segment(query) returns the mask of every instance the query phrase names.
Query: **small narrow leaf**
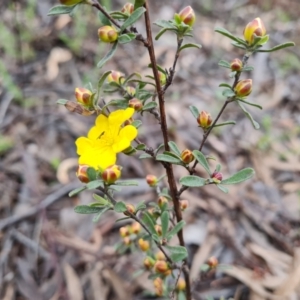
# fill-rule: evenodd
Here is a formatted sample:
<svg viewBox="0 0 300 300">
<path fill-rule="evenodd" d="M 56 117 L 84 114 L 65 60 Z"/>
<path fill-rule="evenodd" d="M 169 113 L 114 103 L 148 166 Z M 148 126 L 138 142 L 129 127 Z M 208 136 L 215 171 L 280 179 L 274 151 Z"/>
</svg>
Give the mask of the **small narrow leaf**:
<svg viewBox="0 0 300 300">
<path fill-rule="evenodd" d="M 216 167 L 216 172 L 220 172 L 221 170 L 221 164 L 217 164 Z"/>
<path fill-rule="evenodd" d="M 175 142 L 171 141 L 169 142 L 168 143 L 168 144 L 170 148 L 174 153 L 180 157 L 181 153 L 178 147 Z"/>
<path fill-rule="evenodd" d="M 185 225 L 186 224 L 185 221 L 182 220 L 174 226 L 172 230 L 171 230 L 167 233 L 166 237 L 168 241 L 172 239 Z"/>
<path fill-rule="evenodd" d="M 227 194 L 228 193 L 228 189 L 220 184 L 215 185 L 223 192 Z"/>
<path fill-rule="evenodd" d="M 168 211 L 164 211 L 161 216 L 160 218 L 161 218 L 162 233 L 162 237 L 165 238 L 168 231 L 169 225 L 169 213 Z"/>
<path fill-rule="evenodd" d="M 78 4 L 71 6 L 62 5 L 58 5 L 51 8 L 48 13 L 47 16 L 55 15 L 66 14 L 70 14 L 76 6 Z"/>
<path fill-rule="evenodd" d="M 113 45 L 110 51 L 98 62 L 97 66 L 98 68 L 102 68 L 105 63 L 113 57 L 113 56 L 116 51 L 118 43 L 118 41 L 116 41 Z"/>
<path fill-rule="evenodd" d="M 142 121 L 140 120 L 135 120 L 130 124 L 136 128 L 138 128 L 142 125 Z"/>
<path fill-rule="evenodd" d="M 74 196 L 78 194 L 82 191 L 86 189 L 86 186 L 82 186 L 80 187 L 75 189 L 70 192 L 69 192 L 68 196 L 70 197 Z"/>
<path fill-rule="evenodd" d="M 238 172 L 226 179 L 221 181 L 221 184 L 224 185 L 228 185 L 240 183 L 245 181 L 249 179 L 254 176 L 255 172 L 252 168 L 246 168 Z"/>
<path fill-rule="evenodd" d="M 146 10 L 144 7 L 140 7 L 134 10 L 134 11 L 129 17 L 123 24 L 120 29 L 121 32 L 125 30 L 125 29 L 133 24 L 143 15 Z"/>
<path fill-rule="evenodd" d="M 231 66 L 230 68 L 230 63 L 229 62 L 224 60 L 220 60 L 218 64 L 220 66 L 225 68 L 229 68 L 230 70 Z"/>
<path fill-rule="evenodd" d="M 138 186 L 138 182 L 135 180 L 119 180 L 115 182 L 114 185 L 123 186 Z"/>
<path fill-rule="evenodd" d="M 202 47 L 200 44 L 190 43 L 183 45 L 180 47 L 178 52 L 182 51 L 183 49 L 190 48 L 196 48 L 201 49 Z"/>
<path fill-rule="evenodd" d="M 182 246 L 165 246 L 168 251 L 169 251 L 171 260 L 176 263 L 177 262 L 179 262 L 185 259 L 188 255 L 186 248 Z"/>
<path fill-rule="evenodd" d="M 135 0 L 134 5 L 134 10 L 135 10 L 140 7 L 144 5 L 145 1 L 146 0 Z"/>
<path fill-rule="evenodd" d="M 138 144 L 135 148 L 137 150 L 145 150 L 146 146 L 145 144 L 141 143 L 142 144 Z"/>
<path fill-rule="evenodd" d="M 93 197 L 97 202 L 98 203 L 101 205 L 106 205 L 110 202 L 106 199 L 105 199 L 102 197 L 96 194 L 93 194 Z"/>
<path fill-rule="evenodd" d="M 121 201 L 119 202 L 117 202 L 114 206 L 114 210 L 119 213 L 121 213 L 127 211 L 127 208 L 125 203 Z"/>
<path fill-rule="evenodd" d="M 247 44 L 246 42 L 235 36 L 225 29 L 220 27 L 216 27 L 215 30 L 217 32 L 237 42 L 237 43 L 242 44 L 246 46 Z"/>
<path fill-rule="evenodd" d="M 154 24 L 162 28 L 169 29 L 176 29 L 176 26 L 169 21 L 163 20 L 158 20 L 153 23 Z"/>
<path fill-rule="evenodd" d="M 231 43 L 233 46 L 244 50 L 248 48 L 247 47 L 237 42 L 231 42 Z"/>
<path fill-rule="evenodd" d="M 149 230 L 153 235 L 157 235 L 156 229 L 155 228 L 155 224 L 151 216 L 148 212 L 145 212 L 142 219 L 145 224 Z"/>
<path fill-rule="evenodd" d="M 92 220 L 94 223 L 98 222 L 101 216 L 107 211 L 111 209 L 111 207 L 104 207 Z"/>
<path fill-rule="evenodd" d="M 203 153 L 197 150 L 194 150 L 193 153 L 195 157 L 195 158 L 203 167 L 209 175 L 211 175 L 210 168 L 206 158 L 203 154 Z"/>
<path fill-rule="evenodd" d="M 200 187 L 205 185 L 206 183 L 206 179 L 197 176 L 191 175 L 183 177 L 182 177 L 179 182 L 183 185 L 189 187 Z"/>
<path fill-rule="evenodd" d="M 235 96 L 235 92 L 230 89 L 225 89 L 222 93 L 223 96 L 229 98 L 234 97 Z"/>
<path fill-rule="evenodd" d="M 136 207 L 136 211 L 143 210 L 141 209 L 146 209 L 146 206 L 144 202 L 141 202 L 137 204 Z"/>
<path fill-rule="evenodd" d="M 103 85 L 107 77 L 111 72 L 112 71 L 108 71 L 104 73 L 101 77 L 98 82 L 97 91 L 97 97 L 99 97 L 101 88 Z"/>
<path fill-rule="evenodd" d="M 247 66 L 243 68 L 242 71 L 244 72 L 253 71 L 254 69 L 255 68 L 251 66 Z"/>
<path fill-rule="evenodd" d="M 227 122 L 223 122 L 215 125 L 214 128 L 217 127 L 219 127 L 229 125 L 234 125 L 237 123 L 234 121 L 225 121 Z"/>
<path fill-rule="evenodd" d="M 92 214 L 100 212 L 103 208 L 99 207 L 92 207 L 85 205 L 78 205 L 80 206 L 76 206 L 74 209 L 75 212 L 81 214 Z"/>
<path fill-rule="evenodd" d="M 98 16 L 100 21 L 103 26 L 107 25 L 110 26 L 111 26 L 111 23 L 109 19 L 100 11 L 99 10 Z M 103 6 L 103 7 L 105 10 L 107 9 Z"/>
<path fill-rule="evenodd" d="M 123 34 L 119 36 L 118 41 L 121 44 L 125 44 L 130 42 L 135 39 L 136 35 L 133 33 L 129 33 L 127 34 Z"/>
<path fill-rule="evenodd" d="M 96 181 L 92 181 L 86 184 L 86 187 L 88 190 L 93 189 L 97 189 L 99 187 L 103 187 L 103 181 L 101 180 L 94 180 Z"/>
<path fill-rule="evenodd" d="M 222 83 L 218 86 L 221 87 L 225 87 L 231 89 L 231 85 L 226 83 Z"/>
<path fill-rule="evenodd" d="M 144 153 L 140 155 L 139 158 L 140 159 L 152 158 L 152 156 L 151 155 L 147 153 Z"/>
<path fill-rule="evenodd" d="M 248 117 L 251 122 L 253 126 L 255 129 L 259 129 L 260 127 L 260 125 L 254 120 L 252 116 L 244 107 L 240 102 L 240 100 L 238 103 L 241 108 L 246 116 Z"/>
<path fill-rule="evenodd" d="M 158 40 L 165 32 L 169 30 L 169 29 L 164 28 L 162 29 L 161 29 L 155 37 L 155 40 Z"/>
<path fill-rule="evenodd" d="M 248 105 L 249 105 L 253 106 L 262 110 L 263 109 L 262 106 L 261 106 L 257 104 L 252 103 L 240 98 L 236 98 L 237 100 L 242 102 Z"/>
<path fill-rule="evenodd" d="M 189 106 L 189 108 L 194 117 L 197 119 L 199 115 L 199 110 L 194 106 Z"/>
<path fill-rule="evenodd" d="M 271 52 L 279 50 L 285 48 L 293 46 L 295 46 L 295 43 L 293 42 L 286 42 L 288 43 L 284 43 L 276 46 L 270 49 L 261 49 L 255 51 L 257 52 Z"/>
<path fill-rule="evenodd" d="M 157 103 L 153 101 L 150 102 L 145 105 L 144 105 L 142 110 L 145 111 L 153 109 L 157 107 Z"/>
<path fill-rule="evenodd" d="M 182 161 L 178 158 L 175 157 L 168 154 L 159 154 L 156 156 L 156 160 L 159 161 L 160 161 L 169 162 L 167 163 L 182 165 Z"/>
<path fill-rule="evenodd" d="M 69 101 L 70 100 L 63 99 L 59 99 L 55 102 L 58 104 L 66 105 Z"/>
</svg>

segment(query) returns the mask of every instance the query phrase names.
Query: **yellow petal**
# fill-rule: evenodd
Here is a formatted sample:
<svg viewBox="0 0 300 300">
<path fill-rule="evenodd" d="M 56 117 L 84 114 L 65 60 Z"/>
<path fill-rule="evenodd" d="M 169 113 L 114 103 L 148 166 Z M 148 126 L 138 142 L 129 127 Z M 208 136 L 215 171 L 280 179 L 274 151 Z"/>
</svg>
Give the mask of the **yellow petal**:
<svg viewBox="0 0 300 300">
<path fill-rule="evenodd" d="M 128 125 L 124 127 L 120 130 L 119 136 L 122 138 L 122 137 L 126 137 L 127 139 L 131 141 L 135 139 L 137 135 L 138 131 L 137 130 L 134 126 L 130 125 Z"/>
<path fill-rule="evenodd" d="M 88 151 L 93 148 L 94 142 L 85 137 L 81 137 L 77 139 L 75 143 L 77 147 L 77 153 L 78 155 L 82 155 L 84 152 Z"/>
<path fill-rule="evenodd" d="M 121 152 L 130 146 L 130 143 L 131 141 L 125 137 L 121 138 L 120 138 L 116 141 L 115 142 L 112 147 L 114 152 L 117 153 Z"/>
<path fill-rule="evenodd" d="M 124 121 L 128 120 L 134 113 L 134 109 L 132 108 L 128 108 L 124 110 L 117 110 L 111 113 L 108 118 L 109 118 L 109 123 L 112 124 L 117 124 L 121 125 Z"/>
<path fill-rule="evenodd" d="M 104 132 L 108 130 L 108 118 L 102 114 L 98 116 L 95 122 L 96 125 L 90 129 L 90 130 L 88 134 L 88 138 L 94 140 L 98 139 L 101 135 Z"/>
</svg>

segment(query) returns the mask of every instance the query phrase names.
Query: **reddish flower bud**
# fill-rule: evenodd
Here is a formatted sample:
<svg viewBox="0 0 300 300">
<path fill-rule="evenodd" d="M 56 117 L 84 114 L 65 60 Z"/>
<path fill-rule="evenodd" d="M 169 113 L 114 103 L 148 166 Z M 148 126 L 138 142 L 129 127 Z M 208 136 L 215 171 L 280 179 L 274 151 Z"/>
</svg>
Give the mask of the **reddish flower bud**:
<svg viewBox="0 0 300 300">
<path fill-rule="evenodd" d="M 130 100 L 129 99 L 128 106 L 135 109 L 135 111 L 141 111 L 143 107 L 143 103 L 138 99 L 136 98 L 134 98 Z"/>
<path fill-rule="evenodd" d="M 152 258 L 148 256 L 147 256 L 144 261 L 143 263 L 145 268 L 148 270 L 152 269 L 153 265 L 154 267 L 155 262 L 156 261 Z"/>
<path fill-rule="evenodd" d="M 141 225 L 137 222 L 134 222 L 130 227 L 129 231 L 135 234 L 136 234 L 140 233 L 141 229 Z"/>
<path fill-rule="evenodd" d="M 156 233 L 157 231 L 158 236 L 162 236 L 162 227 L 160 225 L 156 224 L 155 227 Z"/>
<path fill-rule="evenodd" d="M 104 26 L 98 29 L 98 35 L 101 41 L 105 42 L 106 43 L 110 43 L 115 42 L 118 38 L 118 32 L 113 27 L 109 26 Z"/>
<path fill-rule="evenodd" d="M 160 296 L 159 297 L 163 296 L 163 280 L 159 277 L 158 277 L 154 279 L 153 284 L 154 282 L 155 292 L 156 296 Z"/>
<path fill-rule="evenodd" d="M 166 80 L 167 78 L 165 74 L 161 72 L 158 72 L 160 82 L 163 87 L 166 83 Z"/>
<path fill-rule="evenodd" d="M 88 177 L 87 171 L 89 167 L 88 165 L 79 165 L 77 170 L 76 175 L 80 181 L 84 183 L 88 183 L 90 181 Z"/>
<path fill-rule="evenodd" d="M 102 172 L 102 177 L 103 181 L 107 184 L 112 184 L 114 183 L 120 178 L 121 174 L 121 167 L 117 165 L 113 165 L 105 169 L 103 173 Z"/>
<path fill-rule="evenodd" d="M 128 227 L 121 227 L 119 230 L 120 235 L 121 237 L 125 237 L 130 235 L 130 232 Z"/>
<path fill-rule="evenodd" d="M 155 256 L 156 260 L 161 260 L 159 261 L 163 260 L 166 260 L 165 254 L 161 251 L 157 252 Z"/>
<path fill-rule="evenodd" d="M 241 60 L 237 58 L 236 58 L 231 62 L 230 67 L 232 71 L 241 71 L 243 67 L 243 64 Z"/>
<path fill-rule="evenodd" d="M 189 205 L 189 204 L 188 200 L 180 200 L 180 208 L 183 212 Z"/>
<path fill-rule="evenodd" d="M 131 204 L 126 204 L 127 211 L 124 212 L 125 215 L 130 216 L 129 213 L 134 214 L 135 214 L 136 210 L 135 207 Z"/>
<path fill-rule="evenodd" d="M 143 240 L 145 239 L 140 238 L 138 241 L 139 248 L 143 251 L 145 252 L 149 250 L 150 246 L 150 245 L 149 241 Z"/>
<path fill-rule="evenodd" d="M 83 88 L 76 88 L 75 91 L 75 95 L 77 102 L 86 106 L 91 106 L 93 102 L 93 94 L 90 90 Z"/>
<path fill-rule="evenodd" d="M 180 277 L 178 280 L 176 287 L 177 290 L 180 291 L 184 291 L 186 288 L 186 283 L 184 279 Z"/>
<path fill-rule="evenodd" d="M 128 244 L 129 246 L 132 242 L 129 236 L 127 236 L 123 238 L 123 240 L 124 244 L 128 246 Z"/>
<path fill-rule="evenodd" d="M 252 91 L 252 79 L 246 79 L 238 82 L 234 90 L 237 96 L 240 97 L 245 97 L 249 95 Z"/>
<path fill-rule="evenodd" d="M 110 74 L 107 76 L 107 80 L 110 84 L 110 82 L 114 82 L 118 84 L 122 84 L 124 82 L 125 78 L 124 79 L 124 74 L 118 71 L 116 71 L 112 70 Z"/>
<path fill-rule="evenodd" d="M 260 18 L 255 18 L 255 19 L 248 23 L 245 28 L 243 33 L 245 39 L 249 45 L 253 44 L 254 40 L 254 34 L 257 36 L 262 37 L 266 35 L 266 30 L 264 25 Z"/>
<path fill-rule="evenodd" d="M 158 273 L 163 274 L 169 270 L 169 267 L 167 262 L 163 260 L 159 260 L 155 262 L 154 269 L 157 274 Z"/>
<path fill-rule="evenodd" d="M 222 180 L 223 176 L 222 173 L 218 172 L 215 171 L 211 176 L 212 179 L 214 183 L 219 184 Z"/>
<path fill-rule="evenodd" d="M 200 127 L 201 127 L 205 129 L 207 128 L 211 125 L 212 121 L 211 115 L 205 111 L 201 111 L 201 112 L 198 117 L 197 120 L 198 123 Z"/>
<path fill-rule="evenodd" d="M 126 89 L 127 93 L 131 96 L 134 96 L 136 92 L 136 89 L 133 87 L 130 86 L 126 87 Z"/>
<path fill-rule="evenodd" d="M 162 196 L 161 195 L 158 199 L 158 205 L 161 209 L 162 208 L 168 203 L 168 199 L 166 197 Z"/>
<path fill-rule="evenodd" d="M 191 6 L 187 6 L 180 11 L 178 15 L 180 20 L 187 25 L 192 26 L 194 24 L 195 20 L 195 15 L 194 11 Z"/>
<path fill-rule="evenodd" d="M 187 164 L 191 163 L 194 159 L 194 155 L 193 154 L 189 149 L 184 149 L 186 150 L 182 151 L 181 156 L 182 161 L 186 164 Z"/>
<path fill-rule="evenodd" d="M 218 266 L 218 259 L 215 257 L 213 256 L 209 258 L 207 262 L 208 265 L 212 268 L 214 268 Z"/>
<path fill-rule="evenodd" d="M 134 5 L 131 3 L 126 3 L 123 7 L 121 11 L 123 13 L 127 15 L 131 15 L 133 13 L 134 9 Z"/>
<path fill-rule="evenodd" d="M 149 186 L 151 187 L 155 187 L 157 184 L 158 180 L 156 176 L 152 175 L 147 175 L 146 178 L 146 180 Z"/>
</svg>

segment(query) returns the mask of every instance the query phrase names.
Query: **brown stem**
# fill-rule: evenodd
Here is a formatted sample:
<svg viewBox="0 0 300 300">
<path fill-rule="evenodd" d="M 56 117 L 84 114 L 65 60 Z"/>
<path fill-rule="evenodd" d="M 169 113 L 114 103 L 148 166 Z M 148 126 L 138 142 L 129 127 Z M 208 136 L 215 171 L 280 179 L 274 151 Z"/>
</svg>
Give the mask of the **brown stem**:
<svg viewBox="0 0 300 300">
<path fill-rule="evenodd" d="M 169 142 L 168 131 L 166 116 L 164 95 L 164 91 L 161 86 L 154 50 L 150 18 L 149 11 L 148 1 L 146 0 L 144 6 L 146 9 L 145 16 L 145 20 L 147 36 L 147 48 L 149 55 L 155 80 L 158 99 L 159 103 L 159 107 L 161 119 L 161 128 L 163 135 L 165 150 L 168 151 L 170 150 L 168 143 Z M 164 164 L 166 171 L 172 199 L 177 222 L 180 222 L 182 219 L 182 215 L 180 207 L 179 199 L 177 195 L 177 187 L 173 170 L 172 165 L 168 163 Z M 186 283 L 186 296 L 187 300 L 191 300 L 191 289 L 188 269 L 184 268 L 183 270 Z M 181 246 L 185 247 L 185 244 L 182 230 L 180 230 L 177 235 Z M 185 259 L 185 265 L 187 262 Z"/>
</svg>

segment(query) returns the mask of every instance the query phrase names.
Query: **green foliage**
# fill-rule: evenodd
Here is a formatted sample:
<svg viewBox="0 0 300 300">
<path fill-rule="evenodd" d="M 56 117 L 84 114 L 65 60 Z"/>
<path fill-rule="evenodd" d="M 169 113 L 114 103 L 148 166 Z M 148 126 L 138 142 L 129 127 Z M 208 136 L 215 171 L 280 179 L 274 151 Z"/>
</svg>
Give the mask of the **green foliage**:
<svg viewBox="0 0 300 300">
<path fill-rule="evenodd" d="M 71 14 L 77 5 L 77 4 L 72 6 L 60 5 L 59 5 L 52 7 L 49 11 L 47 15 L 50 16 L 64 14 Z"/>
<path fill-rule="evenodd" d="M 186 248 L 182 246 L 165 246 L 167 250 L 168 250 L 170 254 L 170 257 L 174 263 L 179 262 L 185 259 L 188 255 Z"/>
<path fill-rule="evenodd" d="M 183 185 L 189 187 L 200 187 L 205 185 L 207 180 L 203 178 L 193 175 L 189 175 L 181 178 L 179 182 Z"/>
<path fill-rule="evenodd" d="M 202 165 L 202 166 L 210 176 L 211 173 L 210 168 L 206 158 L 202 153 L 203 152 L 197 151 L 199 150 L 195 150 L 194 149 L 193 154 L 200 165 Z"/>
<path fill-rule="evenodd" d="M 140 7 L 134 10 L 134 11 L 129 17 L 123 24 L 120 29 L 121 33 L 122 32 L 127 28 L 132 25 L 143 15 L 146 10 L 144 7 Z"/>
<path fill-rule="evenodd" d="M 119 202 L 117 202 L 114 206 L 114 210 L 119 213 L 123 213 L 123 212 L 127 211 L 127 208 L 125 203 L 121 201 Z"/>
<path fill-rule="evenodd" d="M 221 184 L 224 185 L 230 185 L 240 183 L 245 181 L 253 177 L 255 173 L 253 169 L 251 168 L 246 168 L 234 174 L 228 178 L 224 180 L 221 181 Z"/>
<path fill-rule="evenodd" d="M 111 59 L 114 55 L 117 49 L 118 41 L 116 41 L 113 45 L 110 51 L 98 62 L 97 66 L 98 68 L 102 68 L 107 61 Z"/>
</svg>

